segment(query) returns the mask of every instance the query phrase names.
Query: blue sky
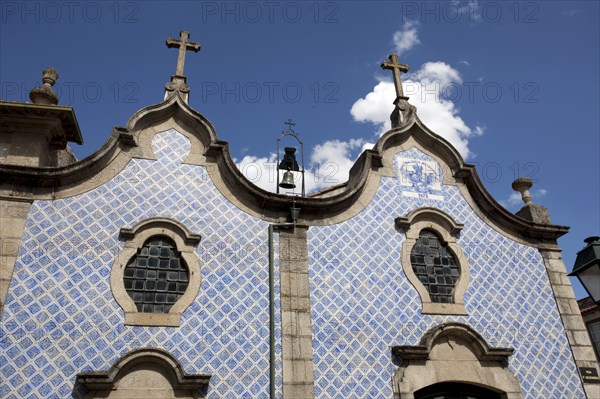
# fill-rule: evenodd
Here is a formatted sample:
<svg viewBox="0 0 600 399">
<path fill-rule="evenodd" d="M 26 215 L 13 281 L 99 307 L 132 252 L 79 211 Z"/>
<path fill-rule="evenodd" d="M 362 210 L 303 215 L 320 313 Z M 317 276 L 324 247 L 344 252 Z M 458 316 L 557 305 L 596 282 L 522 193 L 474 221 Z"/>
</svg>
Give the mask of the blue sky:
<svg viewBox="0 0 600 399">
<path fill-rule="evenodd" d="M 275 188 L 266 171 L 285 120 L 292 118 L 305 144 L 309 189 L 314 190 L 345 181 L 353 160 L 385 130 L 394 97 L 390 72 L 380 70 L 379 63 L 394 51 L 411 67 L 404 86 L 420 117 L 431 128 L 451 141 L 469 162 L 477 164 L 479 174 L 490 193 L 513 213 L 522 204 L 509 185 L 517 176 L 534 178 L 533 201 L 548 207 L 553 223 L 571 226 L 571 232 L 559 240 L 569 272 L 585 237 L 600 234 L 599 95 L 600 4 L 595 1 L 454 2 L 384 1 L 221 2 L 217 1 L 32 2 L 4 1 L 0 5 L 0 99 L 28 101 L 28 91 L 40 83 L 43 68 L 54 65 L 60 76 L 56 86 L 61 104 L 74 106 L 86 144 L 73 148 L 80 159 L 94 152 L 106 141 L 113 126 L 123 126 L 138 109 L 162 101 L 165 84 L 176 69 L 177 50 L 165 47 L 166 37 L 178 38 L 184 28 L 203 46 L 199 53 L 187 53 L 185 70 L 191 90 L 190 105 L 213 122 L 220 139 L 228 141 L 232 155 L 249 178 L 265 188 Z M 586 296 L 583 288 L 573 279 L 577 297 Z"/>
</svg>

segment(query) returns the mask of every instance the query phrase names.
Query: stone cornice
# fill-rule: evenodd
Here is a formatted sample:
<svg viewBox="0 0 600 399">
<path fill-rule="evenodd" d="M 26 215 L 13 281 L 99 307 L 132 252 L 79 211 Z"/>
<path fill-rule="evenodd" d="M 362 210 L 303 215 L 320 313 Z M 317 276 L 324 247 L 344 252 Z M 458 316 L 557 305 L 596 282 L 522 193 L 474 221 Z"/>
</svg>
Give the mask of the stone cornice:
<svg viewBox="0 0 600 399">
<path fill-rule="evenodd" d="M 567 226 L 541 224 L 528 221 L 509 212 L 492 197 L 484 186 L 477 173 L 475 165 L 465 163 L 459 153 L 450 143 L 427 128 L 416 116 L 411 123 L 396 129 L 392 129 L 382 136 L 375 146 L 375 150 L 383 154 L 387 149 L 400 145 L 405 142 L 411 137 L 422 146 L 438 156 L 450 170 L 444 172 L 444 181 L 451 179 L 459 183 L 464 183 L 480 210 L 488 220 L 493 221 L 499 227 L 508 232 L 531 239 L 554 241 L 569 231 Z"/>
<path fill-rule="evenodd" d="M 232 195 L 238 199 L 236 204 L 245 210 L 271 222 L 279 222 L 287 220 L 290 208 L 293 202 L 295 207 L 302 208 L 299 222 L 310 225 L 320 225 L 329 224 L 327 220 L 347 212 L 361 197 L 370 174 L 381 166 L 381 158 L 376 152 L 369 150 L 362 153 L 352 169 L 350 181 L 346 189 L 336 195 L 324 198 L 312 197 L 290 197 L 269 192 L 258 187 L 246 179 L 234 163 L 230 155 L 227 142 L 217 141 L 207 148 L 206 154 L 207 162 L 216 165 L 219 173 L 210 170 L 211 177 L 222 193 L 230 199 Z M 347 215 L 347 219 L 353 215 Z"/>
<path fill-rule="evenodd" d="M 154 362 L 164 366 L 171 371 L 174 377 L 174 389 L 178 389 L 197 390 L 208 385 L 212 375 L 204 374 L 198 374 L 192 375 L 185 373 L 181 365 L 171 354 L 164 350 L 157 348 L 141 348 L 128 353 L 120 359 L 112 366 L 110 370 L 102 371 L 84 372 L 77 374 L 77 383 L 84 385 L 88 390 L 111 390 L 122 370 L 126 371 L 128 368 L 140 363 Z"/>
<path fill-rule="evenodd" d="M 406 230 L 414 223 L 421 220 L 427 220 L 432 219 L 438 221 L 439 224 L 445 227 L 448 232 L 452 235 L 458 234 L 464 226 L 464 224 L 456 222 L 451 216 L 435 208 L 429 207 L 422 207 L 412 211 L 405 217 L 399 217 L 395 219 L 396 225 Z"/>
<path fill-rule="evenodd" d="M 54 133 L 65 137 L 66 141 L 74 142 L 78 144 L 83 144 L 83 140 L 78 122 L 72 107 L 68 106 L 12 102 L 0 101 L 0 119 L 7 118 L 6 123 L 9 119 L 16 125 L 12 128 L 20 128 L 27 123 L 32 125 L 36 123 L 42 123 L 45 121 L 55 121 L 59 127 Z"/>
<path fill-rule="evenodd" d="M 532 222 L 517 216 L 509 212 L 496 201 L 484 187 L 477 173 L 474 165 L 462 163 L 461 168 L 455 172 L 454 176 L 462 181 L 466 186 L 481 210 L 492 220 L 500 226 L 509 231 L 517 232 L 521 235 L 538 239 L 554 241 L 569 231 L 569 227 L 558 225 L 549 225 Z"/>
<path fill-rule="evenodd" d="M 152 218 L 146 219 L 131 228 L 121 228 L 120 233 L 120 237 L 131 240 L 140 232 L 147 229 L 162 229 L 167 228 L 173 230 L 177 230 L 179 234 L 187 245 L 195 246 L 201 241 L 201 235 L 190 232 L 187 227 L 177 220 L 160 217 L 154 217 Z"/>
<path fill-rule="evenodd" d="M 245 177 L 235 165 L 229 152 L 227 143 L 217 139 L 216 131 L 207 119 L 187 105 L 178 93 L 161 103 L 143 108 L 131 117 L 126 128 L 115 128 L 106 144 L 94 154 L 74 164 L 59 168 L 37 168 L 0 165 L 0 196 L 34 199 L 50 199 L 67 197 L 90 190 L 104 183 L 118 174 L 133 157 L 154 159 L 146 139 L 142 140 L 140 135 L 153 129 L 174 127 L 184 129 L 188 137 L 197 139 L 197 143 L 192 142 L 206 159 L 196 163 L 206 166 L 210 177 L 221 193 L 241 209 L 269 222 L 280 222 L 289 220 L 289 210 L 292 205 L 292 198 L 268 192 L 256 186 Z M 414 117 L 401 127 L 389 131 L 381 137 L 373 149 L 364 151 L 351 169 L 349 181 L 332 195 L 296 198 L 294 206 L 301 209 L 299 223 L 310 225 L 327 225 L 349 219 L 364 209 L 373 198 L 379 186 L 381 176 L 390 176 L 393 172 L 389 159 L 411 140 L 441 159 L 450 170 L 450 175 L 444 177 L 444 182 L 464 183 L 480 211 L 485 218 L 503 230 L 537 245 L 550 245 L 568 231 L 568 227 L 533 223 L 518 217 L 507 211 L 494 200 L 484 187 L 476 172 L 475 166 L 465 163 L 458 152 L 445 140 L 428 129 L 418 118 Z"/>
<path fill-rule="evenodd" d="M 107 142 L 97 151 L 83 160 L 66 166 L 53 168 L 48 167 L 40 168 L 0 164 L 0 193 L 7 197 L 18 197 L 22 196 L 26 198 L 39 199 L 55 198 L 58 191 L 65 191 L 69 188 L 76 186 L 98 174 L 112 162 L 120 153 L 129 151 L 130 148 L 137 146 L 132 134 L 124 128 L 114 128 Z M 64 198 L 70 195 L 59 195 Z"/>
<path fill-rule="evenodd" d="M 428 360 L 431 351 L 433 347 L 440 338 L 447 336 L 452 336 L 457 337 L 469 343 L 478 359 L 482 361 L 492 361 L 507 362 L 509 357 L 514 353 L 514 349 L 510 348 L 494 348 L 489 346 L 483 337 L 469 326 L 460 323 L 450 322 L 439 325 L 427 332 L 422 338 L 418 346 L 396 346 L 392 347 L 392 351 L 393 355 L 408 360 Z"/>
<path fill-rule="evenodd" d="M 201 114 L 190 107 L 178 93 L 171 96 L 163 102 L 143 108 L 137 112 L 129 119 L 126 129 L 131 132 L 138 132 L 166 119 L 171 118 L 178 120 L 183 125 L 190 128 L 192 134 L 200 140 L 204 147 L 208 147 L 212 143 L 218 141 L 216 131 L 210 122 Z"/>
</svg>

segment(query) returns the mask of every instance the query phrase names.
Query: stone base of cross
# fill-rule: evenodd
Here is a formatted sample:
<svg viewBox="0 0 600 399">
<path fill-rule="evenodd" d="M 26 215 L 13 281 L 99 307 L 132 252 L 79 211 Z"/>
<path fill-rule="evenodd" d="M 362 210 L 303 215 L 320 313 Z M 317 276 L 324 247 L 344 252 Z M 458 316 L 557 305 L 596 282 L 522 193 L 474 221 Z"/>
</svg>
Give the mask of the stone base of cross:
<svg viewBox="0 0 600 399">
<path fill-rule="evenodd" d="M 394 102 L 395 107 L 390 116 L 392 128 L 396 128 L 406 124 L 416 115 L 416 107 L 408 102 L 409 97 L 402 96 L 398 96 Z"/>
<path fill-rule="evenodd" d="M 187 82 L 186 76 L 175 75 L 171 75 L 171 81 L 165 85 L 165 91 L 164 100 L 165 100 L 177 92 L 181 94 L 182 98 L 186 103 L 188 102 L 190 89 L 186 82 Z"/>
</svg>

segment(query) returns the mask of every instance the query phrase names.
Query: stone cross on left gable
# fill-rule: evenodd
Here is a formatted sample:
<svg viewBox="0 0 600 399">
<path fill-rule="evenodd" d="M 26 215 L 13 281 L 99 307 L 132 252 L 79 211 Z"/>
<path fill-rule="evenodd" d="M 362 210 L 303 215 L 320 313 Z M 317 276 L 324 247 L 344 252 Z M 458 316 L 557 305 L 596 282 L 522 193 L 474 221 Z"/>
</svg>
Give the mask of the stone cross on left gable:
<svg viewBox="0 0 600 399">
<path fill-rule="evenodd" d="M 175 76 L 184 76 L 184 69 L 185 55 L 186 51 L 190 51 L 199 52 L 200 48 L 200 43 L 196 42 L 189 42 L 189 32 L 185 31 L 180 31 L 180 40 L 169 38 L 165 41 L 168 48 L 179 48 L 178 58 L 176 72 Z"/>
<path fill-rule="evenodd" d="M 186 51 L 191 51 L 198 52 L 200 49 L 200 43 L 196 42 L 189 42 L 189 32 L 185 31 L 180 31 L 180 40 L 169 38 L 165 41 L 168 48 L 179 48 L 176 71 L 175 75 L 171 75 L 171 81 L 165 85 L 165 100 L 171 96 L 179 93 L 184 102 L 188 102 L 190 90 L 186 83 L 186 78 L 184 74 L 184 67 Z"/>
</svg>

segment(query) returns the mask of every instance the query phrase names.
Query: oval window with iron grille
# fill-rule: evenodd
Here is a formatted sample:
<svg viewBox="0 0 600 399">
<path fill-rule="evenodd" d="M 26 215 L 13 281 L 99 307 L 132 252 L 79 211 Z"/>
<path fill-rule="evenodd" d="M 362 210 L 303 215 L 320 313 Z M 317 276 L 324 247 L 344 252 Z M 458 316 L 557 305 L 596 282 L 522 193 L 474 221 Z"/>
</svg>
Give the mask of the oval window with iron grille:
<svg viewBox="0 0 600 399">
<path fill-rule="evenodd" d="M 443 242 L 437 233 L 431 230 L 425 229 L 420 232 L 419 237 L 411 251 L 411 266 L 416 276 L 428 291 L 432 302 L 443 303 L 452 303 L 454 288 L 459 277 L 459 271 L 458 264 L 454 255 L 448 247 Z"/>
<path fill-rule="evenodd" d="M 175 243 L 167 236 L 153 236 L 147 240 L 137 254 L 131 258 L 125 269 L 123 278 L 125 289 L 136 305 L 138 312 L 151 313 L 168 313 L 171 308 L 186 291 L 189 283 L 189 270 L 177 249 Z"/>
</svg>

